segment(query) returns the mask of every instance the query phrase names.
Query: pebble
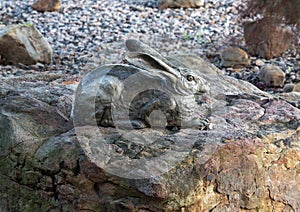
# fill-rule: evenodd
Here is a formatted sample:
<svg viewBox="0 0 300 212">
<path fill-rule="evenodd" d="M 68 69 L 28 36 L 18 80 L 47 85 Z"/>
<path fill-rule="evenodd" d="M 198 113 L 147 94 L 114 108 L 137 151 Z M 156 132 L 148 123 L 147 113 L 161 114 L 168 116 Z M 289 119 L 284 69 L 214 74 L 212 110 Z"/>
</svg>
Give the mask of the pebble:
<svg viewBox="0 0 300 212">
<path fill-rule="evenodd" d="M 263 60 L 259 59 L 258 58 L 255 62 L 255 65 L 260 67 L 264 65 L 265 64 Z"/>
</svg>

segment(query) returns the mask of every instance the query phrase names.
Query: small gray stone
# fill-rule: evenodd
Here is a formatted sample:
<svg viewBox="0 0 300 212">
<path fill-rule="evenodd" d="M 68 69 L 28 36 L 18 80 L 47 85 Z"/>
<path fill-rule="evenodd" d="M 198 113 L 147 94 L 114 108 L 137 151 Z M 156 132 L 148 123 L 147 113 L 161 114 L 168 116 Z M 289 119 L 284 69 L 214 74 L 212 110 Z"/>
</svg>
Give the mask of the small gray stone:
<svg viewBox="0 0 300 212">
<path fill-rule="evenodd" d="M 288 93 L 288 92 L 292 92 L 295 86 L 295 84 L 291 83 L 287 83 L 289 84 L 285 84 L 283 88 L 283 92 Z"/>
<path fill-rule="evenodd" d="M 263 60 L 259 59 L 258 58 L 255 62 L 256 65 L 260 67 L 264 65 L 265 64 Z"/>
</svg>

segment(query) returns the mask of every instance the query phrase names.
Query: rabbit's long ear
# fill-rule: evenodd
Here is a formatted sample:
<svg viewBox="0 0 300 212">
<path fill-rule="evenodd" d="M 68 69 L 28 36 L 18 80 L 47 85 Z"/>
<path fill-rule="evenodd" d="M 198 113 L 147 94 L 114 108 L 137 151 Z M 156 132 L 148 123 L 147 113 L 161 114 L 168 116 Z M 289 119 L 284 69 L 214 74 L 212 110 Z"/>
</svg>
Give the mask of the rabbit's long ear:
<svg viewBox="0 0 300 212">
<path fill-rule="evenodd" d="M 150 55 L 154 58 L 156 58 L 168 65 L 171 66 L 173 66 L 172 65 L 168 59 L 163 56 L 157 51 L 149 46 L 137 40 L 133 39 L 127 39 L 125 43 L 126 47 L 129 52 L 135 52 L 144 53 L 148 55 Z"/>
<path fill-rule="evenodd" d="M 158 52 L 154 49 L 147 45 L 135 39 L 129 39 L 125 41 L 125 44 L 128 51 L 133 52 L 138 52 L 147 54 L 159 59 L 163 61 L 167 64 L 168 64 L 168 62 L 166 58 L 165 58 Z"/>
<path fill-rule="evenodd" d="M 168 60 L 155 50 L 139 41 L 134 39 L 130 39 L 126 41 L 126 46 L 129 51 L 125 56 L 125 60 L 129 63 L 138 67 L 149 71 L 153 71 L 153 69 L 167 72 L 178 78 L 180 74 L 177 70 L 172 67 L 172 65 Z"/>
<path fill-rule="evenodd" d="M 164 73 L 164 75 L 168 75 L 171 80 L 172 78 L 172 81 L 176 81 L 180 76 L 180 72 L 173 68 L 168 65 L 159 59 L 151 55 L 145 53 L 135 52 L 128 52 L 125 56 L 125 61 L 130 64 L 135 66 L 141 69 L 146 70 L 150 73 L 153 72 L 153 74 L 162 73 Z"/>
</svg>

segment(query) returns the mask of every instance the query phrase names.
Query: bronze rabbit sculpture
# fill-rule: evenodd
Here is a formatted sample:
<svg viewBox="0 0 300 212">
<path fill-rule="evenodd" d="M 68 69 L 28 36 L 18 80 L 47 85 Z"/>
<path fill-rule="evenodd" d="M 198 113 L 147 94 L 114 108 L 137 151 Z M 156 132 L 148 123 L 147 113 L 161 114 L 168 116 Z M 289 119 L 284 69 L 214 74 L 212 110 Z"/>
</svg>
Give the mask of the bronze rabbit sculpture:
<svg viewBox="0 0 300 212">
<path fill-rule="evenodd" d="M 96 125 L 106 127 L 115 127 L 127 129 L 140 129 L 148 127 L 160 127 L 170 129 L 176 129 L 192 127 L 198 127 L 203 125 L 203 119 L 199 117 L 195 114 L 197 103 L 194 95 L 209 92 L 209 83 L 194 70 L 190 70 L 186 68 L 177 67 L 155 50 L 135 39 L 130 39 L 125 42 L 128 51 L 124 59 L 126 64 L 106 65 L 100 67 L 87 74 L 82 80 L 77 89 L 76 96 L 75 107 L 77 118 L 84 125 Z"/>
</svg>

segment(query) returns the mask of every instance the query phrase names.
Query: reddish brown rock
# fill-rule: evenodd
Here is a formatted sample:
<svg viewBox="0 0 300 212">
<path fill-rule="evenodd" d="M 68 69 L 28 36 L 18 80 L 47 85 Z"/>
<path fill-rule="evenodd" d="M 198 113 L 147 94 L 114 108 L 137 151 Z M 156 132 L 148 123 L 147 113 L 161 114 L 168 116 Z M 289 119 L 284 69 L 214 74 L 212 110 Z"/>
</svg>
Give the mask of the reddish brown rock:
<svg viewBox="0 0 300 212">
<path fill-rule="evenodd" d="M 268 59 L 278 56 L 285 52 L 291 44 L 293 40 L 293 33 L 290 31 L 279 27 L 274 24 L 268 22 L 264 20 L 262 20 L 255 22 L 249 22 L 244 25 L 244 36 L 249 53 Z"/>
<path fill-rule="evenodd" d="M 222 59 L 222 66 L 225 67 L 239 68 L 247 66 L 250 64 L 250 59 L 248 58 L 248 54 L 243 50 L 237 47 L 229 47 L 224 50 L 221 55 Z"/>
<path fill-rule="evenodd" d="M 42 12 L 49 11 L 47 12 L 59 11 L 61 7 L 61 0 L 39 0 L 31 6 L 35 10 L 40 11 L 38 12 Z"/>
<path fill-rule="evenodd" d="M 257 139 L 258 141 L 245 139 L 239 141 L 237 140 L 231 142 L 219 148 L 212 157 L 206 164 L 206 172 L 213 176 L 211 183 L 215 183 L 217 190 L 219 193 L 227 196 L 225 204 L 220 204 L 216 207 L 215 211 L 222 211 L 230 209 L 232 211 L 237 211 L 241 208 L 248 209 L 253 209 L 258 207 L 261 205 L 264 195 L 264 191 L 263 187 L 265 179 L 265 172 L 261 165 L 262 162 L 260 156 L 263 150 L 263 143 Z"/>
</svg>

